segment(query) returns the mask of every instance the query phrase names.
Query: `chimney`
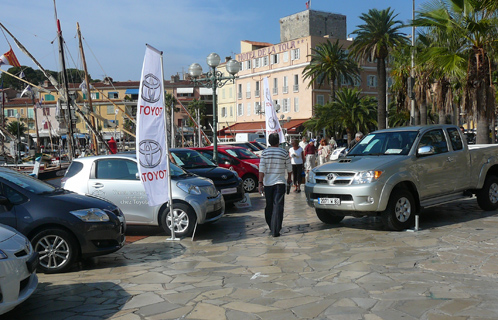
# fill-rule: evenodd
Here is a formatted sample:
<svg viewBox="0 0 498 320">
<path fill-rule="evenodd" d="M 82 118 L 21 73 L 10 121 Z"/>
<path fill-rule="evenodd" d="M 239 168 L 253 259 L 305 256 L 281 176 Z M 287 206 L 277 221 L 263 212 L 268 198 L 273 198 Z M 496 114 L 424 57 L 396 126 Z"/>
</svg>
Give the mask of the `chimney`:
<svg viewBox="0 0 498 320">
<path fill-rule="evenodd" d="M 227 62 L 231 60 L 233 58 L 230 56 L 226 57 L 225 58 L 225 62 Z"/>
</svg>

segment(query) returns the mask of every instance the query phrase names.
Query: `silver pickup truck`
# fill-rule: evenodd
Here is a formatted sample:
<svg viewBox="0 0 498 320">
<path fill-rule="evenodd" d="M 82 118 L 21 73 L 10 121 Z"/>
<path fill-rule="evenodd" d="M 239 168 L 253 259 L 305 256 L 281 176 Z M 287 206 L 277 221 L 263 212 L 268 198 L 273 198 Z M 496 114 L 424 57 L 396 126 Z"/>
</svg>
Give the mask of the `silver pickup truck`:
<svg viewBox="0 0 498 320">
<path fill-rule="evenodd" d="M 458 127 L 451 125 L 431 125 L 427 126 L 393 128 L 376 131 L 366 136 L 344 157 L 315 168 L 310 172 L 305 187 L 306 196 L 308 205 L 315 208 L 318 218 L 323 222 L 330 224 L 339 223 L 346 216 L 381 216 L 384 224 L 391 230 L 403 230 L 413 227 L 416 213 L 425 207 L 429 207 L 475 195 L 481 209 L 489 211 L 498 209 L 498 145 L 477 145 L 467 146 Z"/>
</svg>

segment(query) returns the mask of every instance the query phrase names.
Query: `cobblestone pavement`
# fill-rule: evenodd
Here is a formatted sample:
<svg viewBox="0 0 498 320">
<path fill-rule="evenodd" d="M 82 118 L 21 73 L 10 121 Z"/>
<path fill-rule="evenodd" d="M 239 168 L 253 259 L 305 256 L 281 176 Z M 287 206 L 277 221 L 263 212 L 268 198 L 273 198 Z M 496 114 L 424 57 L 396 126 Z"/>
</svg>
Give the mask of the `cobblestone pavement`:
<svg viewBox="0 0 498 320">
<path fill-rule="evenodd" d="M 392 320 L 427 319 L 431 320 L 498 319 L 498 212 L 481 212 L 473 198 L 424 211 L 420 217 L 420 232 L 392 232 L 384 230 L 379 218 L 347 218 L 337 226 L 328 226 L 320 222 L 312 209 L 306 206 L 304 193 L 291 193 L 286 199 L 283 235 L 278 238 L 270 237 L 263 216 L 264 199 L 256 193 L 251 195 L 253 209 L 232 209 L 218 223 L 198 228 L 195 238 L 172 242 L 157 228 L 142 231 L 133 227 L 129 228 L 130 234 L 145 233 L 151 235 L 129 244 L 116 253 L 81 263 L 68 273 L 53 275 L 39 274 L 40 283 L 35 295 L 1 319 L 86 319 L 117 319 L 124 320 L 147 319 L 337 319 Z"/>
</svg>

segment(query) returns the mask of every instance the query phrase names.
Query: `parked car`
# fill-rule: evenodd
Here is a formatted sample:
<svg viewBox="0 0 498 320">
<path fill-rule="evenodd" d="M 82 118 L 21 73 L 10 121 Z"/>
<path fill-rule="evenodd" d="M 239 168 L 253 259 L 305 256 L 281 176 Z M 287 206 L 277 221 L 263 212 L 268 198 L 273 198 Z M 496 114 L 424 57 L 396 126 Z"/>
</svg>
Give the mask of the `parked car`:
<svg viewBox="0 0 498 320">
<path fill-rule="evenodd" d="M 36 270 L 39 260 L 38 252 L 34 251 L 32 246 L 28 239 L 13 228 L 0 224 L 0 315 L 1 315 L 13 309 L 31 296 L 36 289 L 38 284 L 38 278 L 36 274 Z"/>
<path fill-rule="evenodd" d="M 136 154 L 116 154 L 88 157 L 74 159 L 61 182 L 64 188 L 82 194 L 88 194 L 98 196 L 114 203 L 120 207 L 126 217 L 127 223 L 131 225 L 148 225 L 161 226 L 169 236 L 171 234 L 171 219 L 169 215 L 170 210 L 167 202 L 157 206 L 149 206 L 145 190 L 139 178 Z M 178 166 L 171 164 L 170 171 L 173 202 L 174 227 L 175 235 L 181 237 L 192 235 L 195 225 L 216 221 L 223 216 L 225 209 L 225 204 L 222 196 L 215 187 L 212 181 L 187 172 Z"/>
<path fill-rule="evenodd" d="M 221 145 L 217 148 L 223 150 L 229 154 L 245 162 L 247 162 L 253 164 L 259 169 L 260 157 L 256 155 L 252 152 L 242 147 L 233 146 Z"/>
<path fill-rule="evenodd" d="M 243 142 L 240 141 L 236 142 L 222 142 L 218 143 L 218 146 L 230 146 L 241 147 L 246 149 L 250 151 L 259 156 L 261 155 L 262 151 L 263 150 L 259 148 L 250 142 L 247 141 Z"/>
<path fill-rule="evenodd" d="M 211 179 L 218 191 L 222 194 L 226 204 L 237 202 L 244 198 L 244 191 L 242 179 L 238 177 L 237 172 L 216 166 L 213 162 L 197 151 L 185 148 L 175 148 L 170 150 L 170 152 L 176 165 L 180 166 L 187 171 L 202 177 Z"/>
<path fill-rule="evenodd" d="M 232 170 L 236 172 L 243 182 L 243 187 L 246 192 L 251 192 L 255 191 L 258 185 L 259 173 L 258 165 L 255 164 L 244 161 L 236 157 L 236 153 L 232 151 L 228 152 L 228 150 L 235 149 L 239 149 L 248 153 L 252 154 L 252 156 L 259 158 L 250 152 L 244 149 L 239 147 L 226 148 L 220 146 L 218 149 L 218 166 Z M 207 157 L 208 159 L 213 160 L 213 149 L 212 145 L 207 147 L 199 148 L 189 148 L 199 152 Z"/>
<path fill-rule="evenodd" d="M 267 148 L 266 143 L 264 144 L 260 142 L 256 141 L 250 141 L 250 143 L 257 147 L 259 150 L 263 150 Z"/>
<path fill-rule="evenodd" d="M 13 227 L 28 238 L 40 256 L 38 270 L 48 273 L 64 272 L 78 259 L 102 255 L 117 251 L 124 245 L 126 224 L 121 210 L 113 204 L 96 198 L 76 194 L 7 168 L 0 168 L 0 223 Z"/>
</svg>

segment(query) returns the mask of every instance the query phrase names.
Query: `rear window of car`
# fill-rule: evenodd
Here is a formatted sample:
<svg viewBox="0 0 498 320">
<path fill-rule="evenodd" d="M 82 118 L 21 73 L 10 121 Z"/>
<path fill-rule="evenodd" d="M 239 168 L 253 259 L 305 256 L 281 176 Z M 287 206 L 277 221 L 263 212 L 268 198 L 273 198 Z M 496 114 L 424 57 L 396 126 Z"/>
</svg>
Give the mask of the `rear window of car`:
<svg viewBox="0 0 498 320">
<path fill-rule="evenodd" d="M 72 177 L 79 173 L 83 168 L 83 164 L 82 163 L 77 161 L 73 161 L 67 170 L 65 174 L 65 177 L 68 178 Z"/>
</svg>

